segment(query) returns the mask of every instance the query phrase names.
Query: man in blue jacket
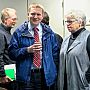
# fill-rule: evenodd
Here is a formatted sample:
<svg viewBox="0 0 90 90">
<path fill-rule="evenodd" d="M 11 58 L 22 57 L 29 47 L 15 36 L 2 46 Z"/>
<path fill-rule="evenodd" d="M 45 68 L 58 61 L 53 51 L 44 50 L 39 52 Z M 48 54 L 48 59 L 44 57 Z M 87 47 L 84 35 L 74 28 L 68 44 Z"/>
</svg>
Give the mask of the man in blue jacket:
<svg viewBox="0 0 90 90">
<path fill-rule="evenodd" d="M 43 6 L 42 5 L 33 3 L 33 4 L 30 5 L 28 11 L 28 22 L 24 22 L 21 26 L 17 28 L 15 32 L 13 34 L 9 47 L 9 52 L 10 58 L 16 60 L 16 79 L 18 86 L 16 90 L 55 90 L 54 88 L 55 80 L 56 82 L 57 72 L 57 68 L 55 64 L 56 63 L 59 61 L 59 49 L 56 38 L 54 33 L 50 28 L 50 27 L 42 23 L 41 22 L 43 18 L 44 12 Z M 40 52 L 40 61 L 41 59 L 39 66 L 35 66 L 34 61 L 34 56 L 36 52 Z M 36 40 L 35 42 L 34 31 L 33 27 L 34 28 L 38 28 L 39 39 L 38 43 Z M 35 62 L 37 62 L 38 58 L 37 58 Z"/>
</svg>

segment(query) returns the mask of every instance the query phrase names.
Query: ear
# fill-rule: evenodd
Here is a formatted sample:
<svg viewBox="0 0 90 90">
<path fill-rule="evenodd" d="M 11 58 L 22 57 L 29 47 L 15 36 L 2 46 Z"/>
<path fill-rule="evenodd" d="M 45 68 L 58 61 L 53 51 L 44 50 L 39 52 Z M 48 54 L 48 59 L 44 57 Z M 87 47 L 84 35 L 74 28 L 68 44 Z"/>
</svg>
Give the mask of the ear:
<svg viewBox="0 0 90 90">
<path fill-rule="evenodd" d="M 84 26 L 84 22 L 80 17 L 79 22 L 81 26 Z"/>
<path fill-rule="evenodd" d="M 7 23 L 7 19 L 4 19 L 4 23 L 6 24 Z"/>
</svg>

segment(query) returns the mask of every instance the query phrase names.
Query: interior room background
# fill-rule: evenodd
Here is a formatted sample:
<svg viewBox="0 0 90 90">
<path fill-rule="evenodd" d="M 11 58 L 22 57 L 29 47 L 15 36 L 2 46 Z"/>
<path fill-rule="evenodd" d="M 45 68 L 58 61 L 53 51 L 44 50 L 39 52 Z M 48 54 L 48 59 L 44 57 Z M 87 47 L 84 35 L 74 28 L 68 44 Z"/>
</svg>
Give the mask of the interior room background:
<svg viewBox="0 0 90 90">
<path fill-rule="evenodd" d="M 17 11 L 18 19 L 17 26 L 16 24 L 15 28 L 13 28 L 11 32 L 13 33 L 14 30 L 22 23 L 26 20 L 27 20 L 27 9 L 29 4 L 32 3 L 39 3 L 43 5 L 45 9 L 48 13 L 50 18 L 50 25 L 54 32 L 55 32 L 59 34 L 63 37 L 64 37 L 69 34 L 68 30 L 66 28 L 64 21 L 64 16 L 69 10 L 74 9 L 82 10 L 86 15 L 87 17 L 87 24 L 86 28 L 89 29 L 90 29 L 90 10 L 89 12 L 90 7 L 89 2 L 90 4 L 90 0 L 0 0 L 0 13 L 2 9 L 8 7 L 15 8 Z M 1 19 L 0 21 L 1 23 Z"/>
</svg>

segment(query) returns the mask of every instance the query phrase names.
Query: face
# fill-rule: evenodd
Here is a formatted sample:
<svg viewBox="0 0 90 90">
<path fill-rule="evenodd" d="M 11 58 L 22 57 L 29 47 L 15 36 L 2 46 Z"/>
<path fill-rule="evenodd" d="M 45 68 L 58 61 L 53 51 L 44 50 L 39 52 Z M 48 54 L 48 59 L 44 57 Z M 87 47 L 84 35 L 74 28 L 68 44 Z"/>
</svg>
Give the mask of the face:
<svg viewBox="0 0 90 90">
<path fill-rule="evenodd" d="M 42 21 L 43 17 L 43 12 L 41 8 L 31 8 L 30 12 L 29 13 L 28 17 L 32 25 L 36 26 Z"/>
<path fill-rule="evenodd" d="M 9 27 L 13 28 L 15 25 L 17 21 L 17 16 L 15 12 L 11 12 L 13 13 L 10 13 L 10 17 L 5 19 L 5 24 L 8 28 Z"/>
<path fill-rule="evenodd" d="M 80 29 L 81 25 L 81 24 L 78 20 L 70 18 L 67 18 L 66 24 L 67 26 L 67 28 L 69 32 L 73 33 Z"/>
</svg>

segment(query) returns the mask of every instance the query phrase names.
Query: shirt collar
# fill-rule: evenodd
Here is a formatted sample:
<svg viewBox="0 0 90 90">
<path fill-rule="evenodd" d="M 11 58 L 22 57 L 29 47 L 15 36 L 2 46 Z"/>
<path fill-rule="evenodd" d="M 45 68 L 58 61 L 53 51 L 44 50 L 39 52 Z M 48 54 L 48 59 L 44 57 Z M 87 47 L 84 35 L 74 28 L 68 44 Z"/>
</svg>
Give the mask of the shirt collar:
<svg viewBox="0 0 90 90">
<path fill-rule="evenodd" d="M 76 31 L 76 32 L 71 35 L 72 36 L 74 37 L 72 38 L 76 38 L 81 32 L 85 30 L 85 28 L 82 28 Z"/>
<path fill-rule="evenodd" d="M 32 26 L 30 22 L 28 22 L 28 30 L 31 31 L 32 31 L 34 27 Z M 42 27 L 40 23 L 39 23 L 38 27 L 37 25 L 38 30 L 42 30 Z"/>
</svg>

